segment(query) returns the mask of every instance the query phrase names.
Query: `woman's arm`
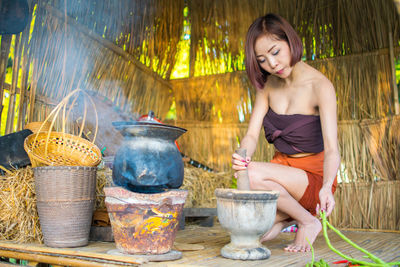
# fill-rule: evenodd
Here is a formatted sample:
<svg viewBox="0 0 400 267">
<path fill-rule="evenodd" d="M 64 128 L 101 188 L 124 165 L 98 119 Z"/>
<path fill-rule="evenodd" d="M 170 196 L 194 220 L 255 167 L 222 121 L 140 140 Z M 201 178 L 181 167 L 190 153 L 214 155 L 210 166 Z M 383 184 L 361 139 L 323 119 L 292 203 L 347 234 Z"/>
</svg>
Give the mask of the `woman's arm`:
<svg viewBox="0 0 400 267">
<path fill-rule="evenodd" d="M 324 164 L 323 169 L 324 173 L 323 180 L 323 185 L 319 193 L 321 208 L 326 211 L 327 217 L 331 213 L 335 205 L 335 203 L 332 192 L 332 188 L 340 163 L 340 156 L 338 148 L 337 133 L 337 110 L 335 89 L 330 81 L 324 77 L 323 81 L 318 83 L 318 87 L 315 87 L 315 91 L 317 98 L 321 123 L 324 145 Z"/>
<path fill-rule="evenodd" d="M 241 170 L 246 169 L 249 159 L 253 154 L 255 152 L 262 124 L 264 117 L 268 110 L 268 102 L 267 89 L 265 88 L 263 89 L 256 89 L 256 95 L 254 107 L 250 119 L 248 129 L 246 134 L 241 141 L 240 148 L 246 149 L 247 160 L 235 153 L 232 156 L 233 170 Z"/>
</svg>

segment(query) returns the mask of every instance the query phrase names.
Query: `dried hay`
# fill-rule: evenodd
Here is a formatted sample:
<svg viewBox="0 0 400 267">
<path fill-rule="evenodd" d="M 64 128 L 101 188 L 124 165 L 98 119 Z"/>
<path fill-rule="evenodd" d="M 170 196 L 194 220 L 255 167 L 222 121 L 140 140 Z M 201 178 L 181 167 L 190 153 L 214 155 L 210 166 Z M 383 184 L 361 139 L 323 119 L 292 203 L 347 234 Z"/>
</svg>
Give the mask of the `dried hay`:
<svg viewBox="0 0 400 267">
<path fill-rule="evenodd" d="M 104 187 L 113 185 L 112 176 L 112 170 L 107 167 L 103 167 L 105 168 L 101 168 L 97 171 L 96 190 L 96 195 L 95 210 L 104 210 L 106 209 L 105 202 L 105 198 Z"/>
<path fill-rule="evenodd" d="M 31 167 L 27 167 L 7 172 L 5 176 L 0 176 L 0 240 L 12 240 L 16 242 L 23 243 L 34 241 L 43 242 L 43 237 L 41 231 L 36 205 L 36 198 L 34 184 L 34 175 Z"/>
<path fill-rule="evenodd" d="M 184 181 L 181 189 L 187 189 L 189 193 L 185 203 L 185 207 L 216 208 L 216 200 L 214 192 L 216 188 L 231 188 L 233 184 L 233 171 L 229 172 L 209 172 L 202 169 L 191 166 L 188 164 L 186 164 L 184 170 Z"/>
</svg>

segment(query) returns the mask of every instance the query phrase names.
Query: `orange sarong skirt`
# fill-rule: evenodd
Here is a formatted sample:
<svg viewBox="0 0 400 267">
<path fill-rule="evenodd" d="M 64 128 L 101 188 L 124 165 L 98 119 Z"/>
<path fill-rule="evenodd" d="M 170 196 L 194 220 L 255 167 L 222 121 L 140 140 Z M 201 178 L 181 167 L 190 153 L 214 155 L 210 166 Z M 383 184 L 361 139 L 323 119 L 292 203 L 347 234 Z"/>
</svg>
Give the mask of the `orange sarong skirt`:
<svg viewBox="0 0 400 267">
<path fill-rule="evenodd" d="M 274 156 L 271 162 L 288 166 L 301 169 L 305 171 L 308 177 L 308 185 L 302 197 L 299 201 L 299 204 L 302 206 L 313 215 L 316 216 L 316 207 L 320 202 L 319 196 L 319 192 L 322 187 L 323 183 L 323 169 L 324 153 L 323 151 L 319 153 L 308 156 L 302 157 L 291 157 L 286 154 L 277 151 Z M 332 187 L 332 193 L 336 192 L 337 180 L 336 177 Z"/>
</svg>

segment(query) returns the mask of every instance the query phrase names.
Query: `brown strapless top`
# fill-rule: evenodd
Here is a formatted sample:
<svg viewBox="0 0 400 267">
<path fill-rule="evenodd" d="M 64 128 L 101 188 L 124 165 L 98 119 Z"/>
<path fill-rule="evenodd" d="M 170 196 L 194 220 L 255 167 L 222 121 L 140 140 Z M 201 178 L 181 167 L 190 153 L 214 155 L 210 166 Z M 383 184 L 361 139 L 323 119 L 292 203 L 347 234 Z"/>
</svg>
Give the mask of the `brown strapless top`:
<svg viewBox="0 0 400 267">
<path fill-rule="evenodd" d="M 269 143 L 273 143 L 277 150 L 288 155 L 300 153 L 318 153 L 324 150 L 323 138 L 321 127 L 320 116 L 316 115 L 308 115 L 296 114 L 288 115 L 275 113 L 270 107 L 263 120 L 263 125 L 266 139 Z"/>
</svg>

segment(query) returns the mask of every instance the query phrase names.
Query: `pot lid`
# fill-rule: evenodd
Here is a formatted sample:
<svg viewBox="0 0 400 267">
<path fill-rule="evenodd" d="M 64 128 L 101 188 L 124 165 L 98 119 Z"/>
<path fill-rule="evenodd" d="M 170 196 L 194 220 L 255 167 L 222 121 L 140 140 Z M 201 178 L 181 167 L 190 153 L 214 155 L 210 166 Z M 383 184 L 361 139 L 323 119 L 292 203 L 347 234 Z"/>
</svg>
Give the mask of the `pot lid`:
<svg viewBox="0 0 400 267">
<path fill-rule="evenodd" d="M 175 140 L 187 131 L 186 129 L 170 125 L 161 124 L 156 122 L 142 121 L 118 121 L 116 122 L 112 122 L 112 125 L 125 136 L 140 136 L 145 137 L 166 139 L 171 140 Z"/>
</svg>

